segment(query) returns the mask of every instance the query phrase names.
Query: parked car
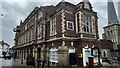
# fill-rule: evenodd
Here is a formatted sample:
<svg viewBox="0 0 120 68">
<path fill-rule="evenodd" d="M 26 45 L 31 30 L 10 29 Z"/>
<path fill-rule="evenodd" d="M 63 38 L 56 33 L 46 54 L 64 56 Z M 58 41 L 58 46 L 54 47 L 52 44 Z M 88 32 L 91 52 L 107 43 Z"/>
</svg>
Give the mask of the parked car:
<svg viewBox="0 0 120 68">
<path fill-rule="evenodd" d="M 2 58 L 7 59 L 11 59 L 12 55 L 9 53 L 7 53 L 7 54 L 2 57 Z"/>
<path fill-rule="evenodd" d="M 0 58 L 3 58 L 3 55 L 0 55 Z"/>
</svg>

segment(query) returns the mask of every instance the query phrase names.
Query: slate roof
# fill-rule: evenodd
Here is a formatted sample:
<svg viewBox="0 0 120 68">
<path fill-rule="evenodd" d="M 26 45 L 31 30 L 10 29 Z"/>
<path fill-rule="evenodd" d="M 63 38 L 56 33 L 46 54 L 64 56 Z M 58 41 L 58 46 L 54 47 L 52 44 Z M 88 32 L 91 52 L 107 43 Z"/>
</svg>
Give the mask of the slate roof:
<svg viewBox="0 0 120 68">
<path fill-rule="evenodd" d="M 100 45 L 102 49 L 113 49 L 113 44 L 111 40 L 109 40 L 101 39 L 100 42 L 101 45 Z"/>
</svg>

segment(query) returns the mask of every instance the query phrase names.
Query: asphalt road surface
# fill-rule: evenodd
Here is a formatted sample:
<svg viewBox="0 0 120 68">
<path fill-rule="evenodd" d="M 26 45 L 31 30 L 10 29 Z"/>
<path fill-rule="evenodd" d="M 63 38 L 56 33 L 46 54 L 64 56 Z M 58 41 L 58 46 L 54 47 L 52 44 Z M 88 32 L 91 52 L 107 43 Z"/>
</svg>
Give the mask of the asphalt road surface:
<svg viewBox="0 0 120 68">
<path fill-rule="evenodd" d="M 14 59 L 8 60 L 9 59 L 4 59 L 0 58 L 0 68 L 38 68 L 36 65 L 36 67 L 30 66 L 26 66 L 25 63 L 21 64 L 20 61 L 19 59 L 18 61 L 18 59 L 14 61 Z M 69 66 L 53 66 L 49 67 L 45 66 L 44 68 L 89 68 L 87 67 L 83 67 Z M 97 68 L 120 68 L 120 67 L 116 66 L 106 66 L 102 67 L 94 67 Z M 42 68 L 41 65 L 39 68 Z"/>
</svg>

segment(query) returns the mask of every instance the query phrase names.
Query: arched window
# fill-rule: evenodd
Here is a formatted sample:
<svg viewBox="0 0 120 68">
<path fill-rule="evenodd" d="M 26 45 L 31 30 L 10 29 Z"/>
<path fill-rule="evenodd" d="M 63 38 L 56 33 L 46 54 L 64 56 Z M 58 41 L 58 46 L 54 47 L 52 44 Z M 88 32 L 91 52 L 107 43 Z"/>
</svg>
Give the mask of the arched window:
<svg viewBox="0 0 120 68">
<path fill-rule="evenodd" d="M 115 41 L 114 37 L 112 40 L 113 44 Z"/>
<path fill-rule="evenodd" d="M 94 48 L 95 47 L 92 43 L 92 48 Z"/>
<path fill-rule="evenodd" d="M 106 52 L 107 51 L 103 51 L 103 57 L 107 57 Z"/>
<path fill-rule="evenodd" d="M 85 44 L 84 48 L 88 48 L 88 44 Z"/>
</svg>

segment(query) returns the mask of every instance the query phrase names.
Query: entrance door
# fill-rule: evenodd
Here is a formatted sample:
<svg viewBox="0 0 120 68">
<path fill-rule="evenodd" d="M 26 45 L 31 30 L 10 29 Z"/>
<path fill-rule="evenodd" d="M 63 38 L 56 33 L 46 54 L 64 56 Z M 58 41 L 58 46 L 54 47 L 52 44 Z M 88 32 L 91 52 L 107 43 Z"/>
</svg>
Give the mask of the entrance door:
<svg viewBox="0 0 120 68">
<path fill-rule="evenodd" d="M 69 53 L 69 64 L 72 65 L 76 65 L 77 63 L 76 53 Z"/>
<path fill-rule="evenodd" d="M 83 65 L 86 66 L 87 66 L 88 62 L 88 57 L 91 56 L 91 48 L 86 48 L 88 49 L 84 48 L 83 49 Z"/>
<path fill-rule="evenodd" d="M 40 62 L 41 58 L 41 49 L 39 48 L 37 48 L 37 56 L 38 66 L 38 68 L 40 64 L 41 66 Z"/>
<path fill-rule="evenodd" d="M 41 52 L 40 54 L 41 49 L 39 47 L 37 50 L 37 59 L 41 60 L 40 59 L 40 56 Z"/>
</svg>

